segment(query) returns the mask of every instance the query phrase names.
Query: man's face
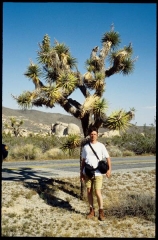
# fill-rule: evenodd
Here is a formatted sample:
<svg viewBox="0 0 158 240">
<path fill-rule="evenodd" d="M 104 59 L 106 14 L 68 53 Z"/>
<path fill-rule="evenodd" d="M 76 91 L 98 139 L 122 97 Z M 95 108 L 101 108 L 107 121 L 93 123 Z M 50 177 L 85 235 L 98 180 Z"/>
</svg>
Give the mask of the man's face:
<svg viewBox="0 0 158 240">
<path fill-rule="evenodd" d="M 92 131 L 90 134 L 90 139 L 94 141 L 95 139 L 96 141 L 98 137 L 98 133 L 96 131 Z"/>
</svg>

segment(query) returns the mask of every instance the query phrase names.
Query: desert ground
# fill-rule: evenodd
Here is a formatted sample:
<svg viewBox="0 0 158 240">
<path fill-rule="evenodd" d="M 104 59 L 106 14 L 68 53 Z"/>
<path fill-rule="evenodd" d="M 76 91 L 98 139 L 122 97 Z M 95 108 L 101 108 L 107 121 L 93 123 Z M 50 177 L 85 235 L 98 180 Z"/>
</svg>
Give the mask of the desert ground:
<svg viewBox="0 0 158 240">
<path fill-rule="evenodd" d="M 66 237 L 87 238 L 91 237 L 100 238 L 155 238 L 155 223 L 156 195 L 155 191 L 156 187 L 156 172 L 154 168 L 137 169 L 118 171 L 112 172 L 111 178 L 104 177 L 102 193 L 103 193 L 105 221 L 99 221 L 97 203 L 94 195 L 95 202 L 96 216 L 90 220 L 86 219 L 89 208 L 86 196 L 86 188 L 84 192 L 84 200 L 80 200 L 80 181 L 79 176 L 65 176 L 58 178 L 51 178 L 44 182 L 40 182 L 35 180 L 21 182 L 11 181 L 1 181 L 1 237 Z"/>
</svg>

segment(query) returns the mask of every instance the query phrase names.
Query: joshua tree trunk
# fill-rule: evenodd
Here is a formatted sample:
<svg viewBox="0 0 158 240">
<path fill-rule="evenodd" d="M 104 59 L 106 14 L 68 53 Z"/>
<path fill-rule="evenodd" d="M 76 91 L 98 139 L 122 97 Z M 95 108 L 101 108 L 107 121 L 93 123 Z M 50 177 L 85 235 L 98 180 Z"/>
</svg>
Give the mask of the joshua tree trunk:
<svg viewBox="0 0 158 240">
<path fill-rule="evenodd" d="M 85 187 L 83 186 L 85 186 L 83 182 L 84 181 L 80 181 L 81 183 L 80 188 L 81 186 L 80 199 L 83 200 L 84 195 L 84 191 Z M 81 173 L 82 159 L 80 155 L 80 175 Z"/>
</svg>

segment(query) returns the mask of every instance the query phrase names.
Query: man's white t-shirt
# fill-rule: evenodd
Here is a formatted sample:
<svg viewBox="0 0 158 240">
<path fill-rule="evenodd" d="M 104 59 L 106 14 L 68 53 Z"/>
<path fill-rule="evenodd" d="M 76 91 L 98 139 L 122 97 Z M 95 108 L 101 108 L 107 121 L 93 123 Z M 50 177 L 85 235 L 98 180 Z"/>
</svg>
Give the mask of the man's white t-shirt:
<svg viewBox="0 0 158 240">
<path fill-rule="evenodd" d="M 90 144 L 87 144 L 83 147 L 82 152 L 82 158 L 84 158 L 86 163 L 94 167 L 95 169 L 98 165 L 98 161 L 99 161 L 89 145 Z M 101 160 L 105 159 L 109 157 L 109 154 L 104 144 L 100 142 L 95 142 L 97 143 L 90 143 L 94 150 L 97 154 L 100 160 Z M 96 169 L 95 174 L 97 176 L 101 175 L 100 171 Z M 85 169 L 83 169 L 83 174 L 85 174 Z"/>
</svg>

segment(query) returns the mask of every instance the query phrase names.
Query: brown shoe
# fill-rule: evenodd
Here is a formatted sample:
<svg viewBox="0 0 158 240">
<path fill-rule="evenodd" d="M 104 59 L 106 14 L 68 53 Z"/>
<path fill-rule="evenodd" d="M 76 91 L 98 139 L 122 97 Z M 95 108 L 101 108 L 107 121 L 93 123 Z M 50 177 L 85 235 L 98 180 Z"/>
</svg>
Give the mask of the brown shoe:
<svg viewBox="0 0 158 240">
<path fill-rule="evenodd" d="M 99 209 L 99 215 L 98 219 L 101 221 L 104 221 L 105 219 L 104 213 L 103 209 Z"/>
<path fill-rule="evenodd" d="M 88 219 L 92 218 L 96 215 L 95 214 L 94 208 L 90 207 L 90 211 L 86 217 Z"/>
</svg>

